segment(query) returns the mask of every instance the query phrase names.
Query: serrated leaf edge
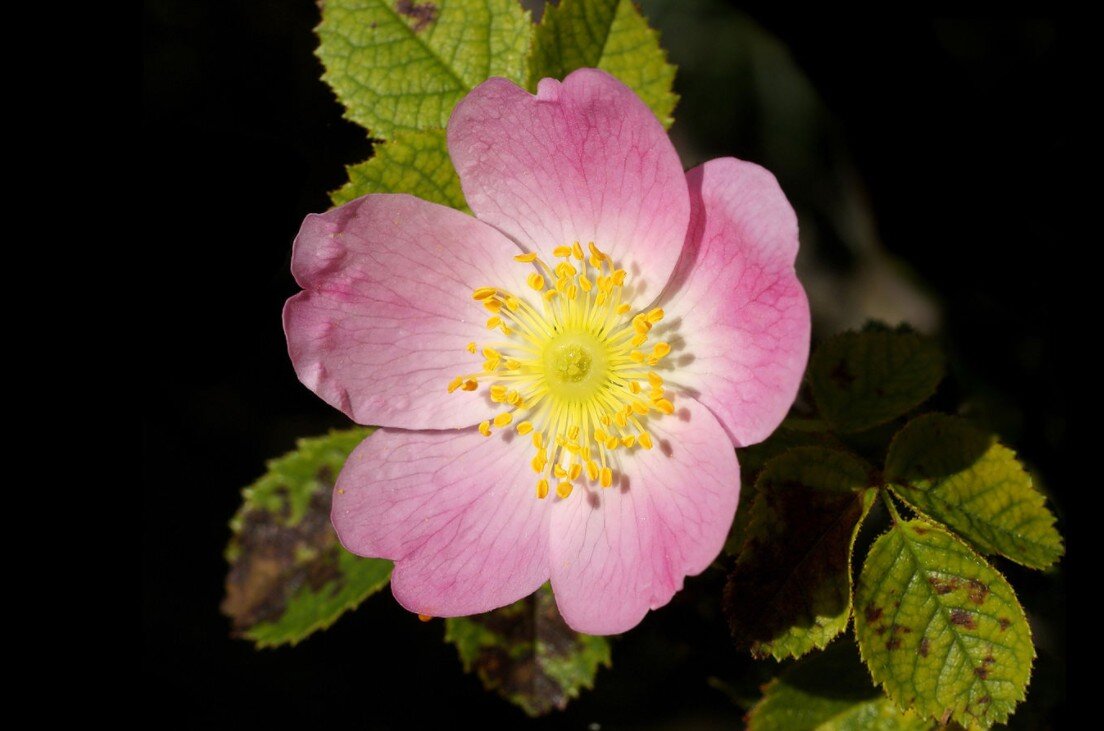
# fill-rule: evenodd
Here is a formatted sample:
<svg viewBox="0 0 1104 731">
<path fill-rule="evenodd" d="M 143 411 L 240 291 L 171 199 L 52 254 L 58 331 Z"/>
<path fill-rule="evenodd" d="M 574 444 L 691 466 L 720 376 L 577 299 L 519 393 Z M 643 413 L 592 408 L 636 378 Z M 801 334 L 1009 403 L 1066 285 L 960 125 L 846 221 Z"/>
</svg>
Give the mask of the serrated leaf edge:
<svg viewBox="0 0 1104 731">
<path fill-rule="evenodd" d="M 1032 651 L 1031 663 L 1026 681 L 1019 697 L 1014 699 L 1017 706 L 1025 700 L 1034 672 L 1034 663 L 1037 657 L 1033 634 L 1030 624 L 1026 619 L 1026 614 L 1013 587 L 1006 577 L 953 531 L 943 530 L 948 535 L 960 544 L 968 551 L 974 554 L 979 561 L 988 567 L 1003 580 L 1012 590 L 1012 597 L 1024 618 Z M 852 622 L 854 639 L 862 661 L 870 673 L 872 680 L 895 705 L 903 712 L 913 711 L 922 715 L 919 709 L 906 707 L 889 693 L 886 682 L 875 677 L 874 669 L 869 659 L 865 656 L 863 645 L 858 636 L 857 623 Z M 876 542 L 900 526 L 894 523 L 871 543 L 871 551 Z M 1012 715 L 1011 710 L 1002 718 L 993 719 L 995 724 L 1006 722 Z M 943 525 L 921 519 L 935 530 L 942 530 Z M 966 722 L 981 720 L 971 716 Z M 961 723 L 964 721 L 952 717 L 951 720 Z M 966 724 L 971 729 L 979 724 Z M 929 717 L 941 723 L 941 719 Z M 956 636 L 956 642 L 960 642 Z"/>
<path fill-rule="evenodd" d="M 1058 537 L 1058 551 L 1053 561 L 1045 565 L 1033 564 L 999 550 L 987 550 L 975 544 L 967 537 L 962 535 L 955 529 L 930 515 L 897 490 L 898 484 L 889 478 L 887 463 L 885 487 L 890 491 L 912 511 L 930 523 L 940 526 L 983 556 L 999 555 L 1017 564 L 1030 569 L 1045 571 L 1055 566 L 1065 556 L 1065 540 L 1060 531 L 1055 531 Z M 1046 495 L 1035 486 L 1034 478 L 1019 459 L 1016 451 L 1002 442 L 996 434 L 990 434 L 991 443 L 1005 450 L 1024 472 L 1032 488 L 1041 498 L 1041 506 L 1049 518 L 1049 527 L 1057 527 L 1057 518 L 1047 505 Z M 961 420 L 985 432 L 985 430 L 964 417 L 940 412 L 928 412 L 915 416 L 907 422 L 895 433 L 886 450 L 886 462 L 903 432 L 917 422 L 933 415 L 943 416 Z M 1024 541 L 1040 548 L 1048 549 L 1051 547 L 1016 533 Z"/>
</svg>

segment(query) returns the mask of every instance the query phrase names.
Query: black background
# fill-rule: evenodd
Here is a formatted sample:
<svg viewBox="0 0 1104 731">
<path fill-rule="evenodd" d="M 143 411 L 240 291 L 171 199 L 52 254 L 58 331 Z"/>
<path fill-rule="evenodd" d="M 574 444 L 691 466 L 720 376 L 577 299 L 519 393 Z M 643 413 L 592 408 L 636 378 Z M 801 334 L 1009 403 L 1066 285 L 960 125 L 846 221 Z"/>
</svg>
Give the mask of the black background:
<svg viewBox="0 0 1104 731">
<path fill-rule="evenodd" d="M 524 723 L 521 713 L 478 688 L 476 679 L 462 675 L 454 650 L 440 642 L 440 622 L 420 623 L 383 595 L 297 648 L 258 652 L 228 637 L 228 622 L 218 614 L 225 568 L 221 555 L 240 488 L 257 478 L 265 459 L 289 450 L 295 437 L 343 424 L 343 418 L 298 384 L 287 360 L 278 312 L 295 287 L 287 271 L 290 242 L 304 214 L 328 207 L 326 192 L 343 183 L 343 165 L 368 157 L 371 147 L 358 128 L 344 121 L 312 55 L 318 11 L 312 2 L 146 2 L 143 14 L 143 155 L 148 188 L 141 193 L 144 210 L 160 223 L 151 242 L 156 289 L 148 294 L 159 317 L 144 424 L 143 620 L 145 680 L 176 718 L 226 723 L 355 721 L 366 727 L 402 728 L 463 718 L 494 728 Z M 940 294 L 946 317 L 945 336 L 960 378 L 1014 405 L 1011 440 L 1053 494 L 1060 514 L 1072 479 L 1065 450 L 1070 379 L 1060 377 L 1069 352 L 1060 339 L 1060 250 L 1070 246 L 1064 168 L 1073 154 L 1068 136 L 1071 67 L 1067 26 L 1046 20 L 956 20 L 824 17 L 811 20 L 792 10 L 753 3 L 743 9 L 787 44 L 836 117 L 868 189 L 882 239 Z M 615 645 L 615 669 L 599 675 L 599 692 L 587 693 L 566 713 L 536 723 L 545 727 L 732 726 L 740 713 L 704 681 L 705 675 L 733 676 L 740 666 L 724 634 L 697 621 L 699 603 L 717 595 L 710 578 Z M 1049 617 L 1051 653 L 1064 649 L 1064 580 L 1013 574 L 1029 609 Z M 1031 691 L 1063 700 L 1062 660 Z M 684 116 L 709 96 L 680 75 Z M 741 156 L 741 143 L 715 134 L 704 145 Z"/>
</svg>

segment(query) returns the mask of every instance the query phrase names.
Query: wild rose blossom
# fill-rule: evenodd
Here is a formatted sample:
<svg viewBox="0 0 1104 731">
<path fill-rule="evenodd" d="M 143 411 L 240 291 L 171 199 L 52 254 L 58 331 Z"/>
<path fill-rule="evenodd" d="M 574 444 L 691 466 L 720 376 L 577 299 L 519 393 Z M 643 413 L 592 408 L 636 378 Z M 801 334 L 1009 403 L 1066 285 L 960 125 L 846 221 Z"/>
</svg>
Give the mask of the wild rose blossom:
<svg viewBox="0 0 1104 731">
<path fill-rule="evenodd" d="M 753 163 L 717 158 L 685 174 L 668 136 L 647 107 L 623 84 L 598 69 L 582 69 L 560 82 L 544 78 L 535 97 L 503 78 L 484 82 L 459 103 L 448 124 L 448 148 L 474 217 L 406 195 L 369 195 L 305 220 L 294 245 L 292 270 L 303 291 L 288 300 L 283 316 L 291 358 L 301 382 L 357 422 L 381 426 L 352 453 L 336 483 L 332 519 L 342 544 L 356 554 L 394 560 L 393 594 L 406 609 L 430 616 L 455 616 L 483 612 L 517 601 L 550 580 L 560 612 L 571 628 L 591 634 L 621 633 L 670 600 L 686 576 L 701 573 L 720 552 L 736 510 L 740 481 L 734 448 L 760 442 L 778 426 L 795 396 L 808 354 L 810 321 L 807 300 L 793 269 L 798 243 L 796 217 L 772 175 Z"/>
</svg>

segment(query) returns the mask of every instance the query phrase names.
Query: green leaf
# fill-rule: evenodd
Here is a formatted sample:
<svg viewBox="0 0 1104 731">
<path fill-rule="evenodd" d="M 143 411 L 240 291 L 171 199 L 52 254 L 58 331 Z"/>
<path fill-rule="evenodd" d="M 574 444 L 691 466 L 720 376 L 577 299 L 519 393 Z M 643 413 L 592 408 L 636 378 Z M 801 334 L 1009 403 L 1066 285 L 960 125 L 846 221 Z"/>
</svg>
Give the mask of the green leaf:
<svg viewBox="0 0 1104 731">
<path fill-rule="evenodd" d="M 444 129 L 421 132 L 400 132 L 390 141 L 376 144 L 373 158 L 359 164 L 347 166 L 349 181 L 330 195 L 335 206 L 370 193 L 407 193 L 423 199 L 467 212 L 468 208 L 447 149 Z"/>
<path fill-rule="evenodd" d="M 764 688 L 764 696 L 751 710 L 747 719 L 747 731 L 926 731 L 936 726 L 932 721 L 918 716 L 913 712 L 901 710 L 877 688 L 872 686 L 869 677 L 851 643 L 837 642 L 824 651 L 811 655 L 786 670 Z"/>
<path fill-rule="evenodd" d="M 389 139 L 399 131 L 444 128 L 455 103 L 475 86 L 492 76 L 505 77 L 523 85 L 526 74 L 526 60 L 533 31 L 530 15 L 514 0 L 327 0 L 322 6 L 322 20 L 317 29 L 320 43 L 317 53 L 325 68 L 323 77 L 346 108 L 345 117 L 367 128 L 374 138 Z"/>
<path fill-rule="evenodd" d="M 519 706 L 529 715 L 538 716 L 555 709 L 562 709 L 585 688 L 592 688 L 599 666 L 610 666 L 610 648 L 606 638 L 578 634 L 569 628 L 558 613 L 551 589 L 546 584 L 534 594 L 509 606 L 481 615 L 446 619 L 446 639 L 456 645 L 465 670 L 477 673 L 484 686 Z"/>
<path fill-rule="evenodd" d="M 935 391 L 944 374 L 943 354 L 937 344 L 929 338 L 907 329 L 868 329 L 862 332 L 849 332 L 834 336 L 820 346 L 810 362 L 809 379 L 814 397 L 823 418 L 836 430 L 843 433 L 857 432 L 877 426 L 903 415 L 929 398 Z"/>
<path fill-rule="evenodd" d="M 819 447 L 799 447 L 771 460 L 759 476 L 747 531 L 747 539 L 725 586 L 725 611 L 736 643 L 759 657 L 796 657 L 825 645 L 847 627 L 851 608 L 851 583 L 850 560 L 854 540 L 876 494 L 870 487 L 874 480 L 870 466 L 851 455 Z"/>
<path fill-rule="evenodd" d="M 786 420 L 764 442 L 737 450 L 741 472 L 742 487 L 740 504 L 724 548 L 726 555 L 736 555 L 744 543 L 756 491 L 756 485 L 759 473 L 770 460 L 795 447 L 808 446 L 821 446 L 833 449 L 845 449 L 843 443 L 830 433 L 824 423 L 816 420 L 791 418 Z"/>
<path fill-rule="evenodd" d="M 577 68 L 592 67 L 607 71 L 631 88 L 653 111 L 666 128 L 673 123 L 672 113 L 679 98 L 672 90 L 676 68 L 668 63 L 665 50 L 660 46 L 658 33 L 650 28 L 632 0 L 563 0 L 557 5 L 546 4 L 544 16 L 536 30 L 529 66 L 529 88 L 535 91 L 538 80 L 547 77 L 562 79 Z"/>
<path fill-rule="evenodd" d="M 818 446 L 838 450 L 846 449 L 843 443 L 829 431 L 826 423 L 813 419 L 788 418 L 764 441 L 754 445 L 737 449 L 742 476 L 746 478 L 755 478 L 760 470 L 772 459 L 796 447 Z"/>
<path fill-rule="evenodd" d="M 356 428 L 345 431 L 335 431 L 326 436 L 299 440 L 294 451 L 269 462 L 266 474 L 243 492 L 244 503 L 231 522 L 232 537 L 225 554 L 230 565 L 222 611 L 233 620 L 234 635 L 254 641 L 258 647 L 295 644 L 316 631 L 330 626 L 340 615 L 388 584 L 391 568 L 389 560 L 358 558 L 341 548 L 329 520 L 334 481 L 351 450 L 372 432 L 372 428 Z"/>
<path fill-rule="evenodd" d="M 1030 630 L 1021 606 L 1008 582 L 969 547 L 936 525 L 920 520 L 897 523 L 874 543 L 864 564 L 856 591 L 855 630 L 860 649 L 875 681 L 883 685 L 888 695 L 902 708 L 915 707 L 920 714 L 946 722 L 953 720 L 969 728 L 984 728 L 1006 720 L 1025 693 L 1035 655 Z"/>
<path fill-rule="evenodd" d="M 949 526 L 985 553 L 998 553 L 1027 566 L 1041 569 L 1051 566 L 1063 553 L 1062 539 L 1055 527 L 1055 518 L 1046 507 L 1044 496 L 1034 488 L 1031 478 L 1018 461 L 1014 452 L 1000 444 L 994 436 L 961 418 L 938 414 L 928 414 L 911 421 L 892 441 L 886 463 L 886 478 L 895 492 L 919 512 Z"/>
</svg>

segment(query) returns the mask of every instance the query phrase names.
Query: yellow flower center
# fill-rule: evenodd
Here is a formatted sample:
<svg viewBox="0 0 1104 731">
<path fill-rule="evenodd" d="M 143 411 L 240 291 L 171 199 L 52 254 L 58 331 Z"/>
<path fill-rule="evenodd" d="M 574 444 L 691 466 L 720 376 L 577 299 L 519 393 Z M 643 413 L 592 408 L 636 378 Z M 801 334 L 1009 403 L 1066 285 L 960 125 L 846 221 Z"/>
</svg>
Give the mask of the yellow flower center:
<svg viewBox="0 0 1104 731">
<path fill-rule="evenodd" d="M 619 450 L 651 449 L 654 443 L 647 429 L 648 420 L 675 411 L 665 391 L 662 377 L 652 369 L 672 350 L 666 342 L 648 343 L 651 328 L 665 316 L 660 308 L 630 315 L 630 305 L 621 301 L 626 271 L 614 268 L 608 256 L 590 242 L 588 257 L 579 242 L 554 249 L 554 257 L 562 260 L 553 267 L 532 253 L 515 256 L 516 261 L 538 267 L 527 278 L 528 286 L 541 297 L 537 307 L 518 295 L 496 287 L 479 287 L 472 295 L 491 315 L 485 326 L 503 338 L 483 345 L 468 343 L 467 351 L 484 357 L 481 371 L 456 377 L 448 385 L 448 391 L 475 391 L 484 383 L 491 401 L 505 405 L 501 413 L 478 426 L 483 436 L 511 425 L 520 436 L 531 435 L 537 496 L 545 499 L 553 485 L 559 498 L 569 497 L 576 483 L 585 480 L 608 488 L 613 485 Z"/>
</svg>

